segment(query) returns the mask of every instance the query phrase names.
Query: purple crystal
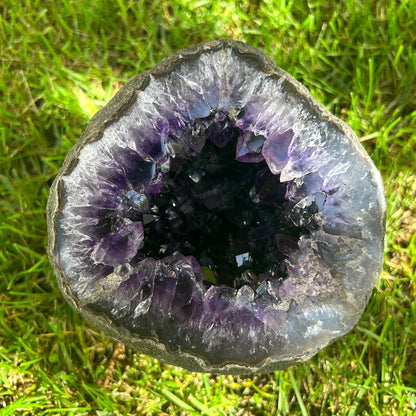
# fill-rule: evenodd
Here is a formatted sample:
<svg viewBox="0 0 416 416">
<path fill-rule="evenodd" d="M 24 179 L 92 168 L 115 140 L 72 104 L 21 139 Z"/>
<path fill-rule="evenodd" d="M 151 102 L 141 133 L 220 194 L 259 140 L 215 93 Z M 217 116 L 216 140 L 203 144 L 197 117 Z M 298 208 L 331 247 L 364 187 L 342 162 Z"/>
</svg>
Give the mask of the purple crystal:
<svg viewBox="0 0 416 416">
<path fill-rule="evenodd" d="M 381 269 L 384 242 L 385 206 L 380 176 L 353 132 L 316 102 L 302 86 L 259 51 L 242 43 L 228 40 L 204 43 L 175 55 L 128 83 L 91 121 L 76 147 L 70 152 L 52 188 L 48 206 L 49 252 L 62 292 L 75 309 L 108 334 L 145 353 L 191 370 L 221 373 L 250 374 L 280 369 L 307 359 L 353 327 L 361 316 Z"/>
<path fill-rule="evenodd" d="M 118 227 L 117 231 L 110 233 L 101 239 L 99 243 L 96 245 L 92 254 L 92 258 L 94 262 L 104 264 L 115 267 L 119 266 L 131 261 L 138 251 L 143 240 L 143 227 L 141 222 L 132 222 L 126 219 L 123 224 Z"/>
</svg>

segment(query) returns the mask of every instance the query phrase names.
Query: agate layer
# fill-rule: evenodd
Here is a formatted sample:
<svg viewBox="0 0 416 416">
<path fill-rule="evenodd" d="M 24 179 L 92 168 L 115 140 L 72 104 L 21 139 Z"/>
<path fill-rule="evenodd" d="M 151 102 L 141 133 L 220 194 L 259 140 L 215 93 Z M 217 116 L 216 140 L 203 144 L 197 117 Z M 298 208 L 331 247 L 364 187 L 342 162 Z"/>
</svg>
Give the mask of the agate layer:
<svg viewBox="0 0 416 416">
<path fill-rule="evenodd" d="M 233 374 L 253 374 L 282 369 L 305 360 L 353 328 L 361 316 L 381 270 L 385 227 L 385 205 L 381 177 L 351 129 L 317 102 L 299 82 L 278 67 L 263 52 L 237 41 L 226 40 L 204 43 L 182 51 L 130 81 L 91 121 L 75 147 L 70 151 L 52 187 L 48 204 L 49 254 L 63 294 L 72 307 L 99 329 L 138 351 L 193 371 Z"/>
</svg>

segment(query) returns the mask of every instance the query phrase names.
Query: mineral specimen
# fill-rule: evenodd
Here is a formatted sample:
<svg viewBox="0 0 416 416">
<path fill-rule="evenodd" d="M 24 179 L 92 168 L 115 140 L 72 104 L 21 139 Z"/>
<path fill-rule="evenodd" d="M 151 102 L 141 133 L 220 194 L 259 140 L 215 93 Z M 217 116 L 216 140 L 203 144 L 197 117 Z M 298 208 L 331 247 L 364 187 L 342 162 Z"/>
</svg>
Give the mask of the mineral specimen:
<svg viewBox="0 0 416 416">
<path fill-rule="evenodd" d="M 229 374 L 251 374 L 277 370 L 308 359 L 333 340 L 348 332 L 358 322 L 379 275 L 382 263 L 385 220 L 385 204 L 380 176 L 352 130 L 311 97 L 305 88 L 258 50 L 240 42 L 226 40 L 204 43 L 182 51 L 132 80 L 92 119 L 78 143 L 71 149 L 52 187 L 48 205 L 49 253 L 61 290 L 71 306 L 102 331 L 138 350 L 189 370 Z"/>
</svg>

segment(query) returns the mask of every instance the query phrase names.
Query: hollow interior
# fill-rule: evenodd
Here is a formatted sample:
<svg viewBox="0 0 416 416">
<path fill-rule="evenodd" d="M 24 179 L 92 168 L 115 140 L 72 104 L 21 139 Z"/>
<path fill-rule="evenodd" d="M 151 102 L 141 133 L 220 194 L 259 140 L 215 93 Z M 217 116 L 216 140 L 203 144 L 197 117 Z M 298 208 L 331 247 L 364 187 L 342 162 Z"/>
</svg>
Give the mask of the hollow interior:
<svg viewBox="0 0 416 416">
<path fill-rule="evenodd" d="M 236 160 L 237 140 L 244 132 L 228 123 L 226 128 L 218 129 L 213 134 L 205 130 L 205 144 L 200 152 L 194 152 L 188 157 L 177 156 L 170 159 L 169 171 L 164 174 L 162 191 L 150 197 L 152 215 L 143 215 L 145 240 L 141 252 L 148 257 L 160 258 L 177 253 L 195 257 L 201 265 L 206 284 L 222 284 L 232 287 L 238 288 L 245 284 L 256 287 L 263 279 L 284 279 L 286 275 L 284 259 L 297 248 L 297 242 L 300 236 L 307 233 L 306 229 L 294 225 L 287 212 L 286 188 L 287 184 L 279 182 L 279 176 L 272 174 L 264 160 L 256 162 L 243 162 Z M 263 159 L 260 153 L 258 159 Z"/>
</svg>

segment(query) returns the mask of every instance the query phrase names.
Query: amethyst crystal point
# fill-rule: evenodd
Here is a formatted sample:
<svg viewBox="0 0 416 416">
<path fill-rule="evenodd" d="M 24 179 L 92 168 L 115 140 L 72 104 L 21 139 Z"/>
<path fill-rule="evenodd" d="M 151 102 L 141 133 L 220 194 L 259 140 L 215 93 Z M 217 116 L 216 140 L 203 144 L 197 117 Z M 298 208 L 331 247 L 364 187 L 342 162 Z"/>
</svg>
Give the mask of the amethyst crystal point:
<svg viewBox="0 0 416 416">
<path fill-rule="evenodd" d="M 381 269 L 385 221 L 385 204 L 380 176 L 351 129 L 312 98 L 305 88 L 258 50 L 239 42 L 227 40 L 204 43 L 183 51 L 130 81 L 91 121 L 80 140 L 69 153 L 53 185 L 48 205 L 49 253 L 62 293 L 73 307 L 100 329 L 137 350 L 191 370 L 229 374 L 251 374 L 281 369 L 307 359 L 352 328 L 360 318 Z"/>
</svg>

